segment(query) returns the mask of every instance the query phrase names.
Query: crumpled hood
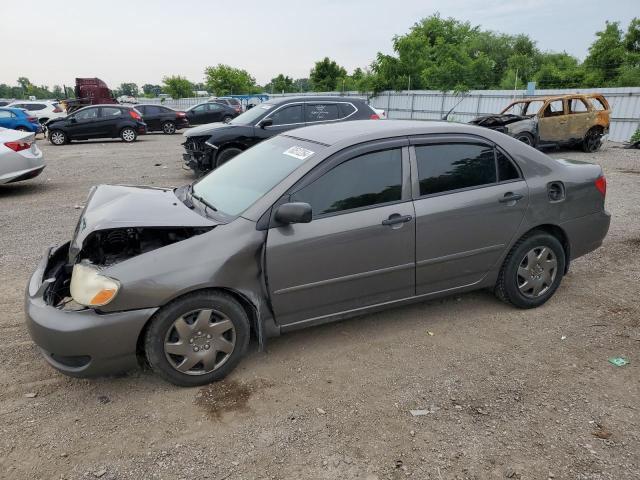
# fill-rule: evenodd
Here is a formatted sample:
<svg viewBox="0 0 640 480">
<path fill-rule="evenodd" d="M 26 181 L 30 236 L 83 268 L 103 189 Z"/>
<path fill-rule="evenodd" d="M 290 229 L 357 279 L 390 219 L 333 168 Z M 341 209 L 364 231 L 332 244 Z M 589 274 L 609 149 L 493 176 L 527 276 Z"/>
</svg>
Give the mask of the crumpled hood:
<svg viewBox="0 0 640 480">
<path fill-rule="evenodd" d="M 470 121 L 469 123 L 477 125 L 486 127 L 503 126 L 529 118 L 530 117 L 510 114 L 492 114 L 478 117 Z"/>
<path fill-rule="evenodd" d="M 208 136 L 212 135 L 218 131 L 222 131 L 226 129 L 234 128 L 238 128 L 238 126 L 224 123 L 220 122 L 216 122 L 193 127 L 185 131 L 183 134 L 184 137 L 203 136 Z"/>
<path fill-rule="evenodd" d="M 213 227 L 219 223 L 204 217 L 189 208 L 176 197 L 172 189 L 138 186 L 100 185 L 92 188 L 83 211 L 79 219 L 69 250 L 69 262 L 73 263 L 87 237 L 93 232 L 100 230 L 131 227 Z"/>
</svg>

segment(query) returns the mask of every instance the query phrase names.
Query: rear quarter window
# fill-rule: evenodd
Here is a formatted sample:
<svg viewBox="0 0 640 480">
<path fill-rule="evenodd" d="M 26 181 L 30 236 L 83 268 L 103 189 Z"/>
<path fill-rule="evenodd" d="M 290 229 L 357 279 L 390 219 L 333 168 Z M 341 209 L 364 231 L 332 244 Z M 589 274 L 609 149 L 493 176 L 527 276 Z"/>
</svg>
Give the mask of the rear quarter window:
<svg viewBox="0 0 640 480">
<path fill-rule="evenodd" d="M 340 118 L 344 118 L 349 116 L 353 114 L 356 110 L 356 109 L 353 104 L 348 103 L 346 104 L 339 104 Z"/>
<path fill-rule="evenodd" d="M 590 99 L 592 104 L 597 111 L 602 111 L 606 110 L 606 108 L 604 104 L 600 98 L 596 97 Z"/>
</svg>

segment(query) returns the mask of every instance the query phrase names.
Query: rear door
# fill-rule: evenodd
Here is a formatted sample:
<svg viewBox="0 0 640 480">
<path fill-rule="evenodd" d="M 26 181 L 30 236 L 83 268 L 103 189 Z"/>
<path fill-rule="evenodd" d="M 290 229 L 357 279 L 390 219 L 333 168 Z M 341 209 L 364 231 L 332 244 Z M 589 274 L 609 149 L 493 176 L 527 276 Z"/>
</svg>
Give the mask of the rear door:
<svg viewBox="0 0 640 480">
<path fill-rule="evenodd" d="M 312 323 L 342 312 L 356 311 L 365 307 L 414 296 L 415 288 L 415 233 L 414 210 L 410 195 L 410 181 L 407 144 L 407 139 L 394 139 L 356 147 L 335 155 L 307 175 L 281 202 L 291 201 L 306 202 L 312 206 L 313 218 L 310 223 L 271 228 L 268 233 L 266 254 L 268 286 L 277 322 L 284 327 L 300 322 Z"/>
<path fill-rule="evenodd" d="M 4 110 L 0 109 L 0 127 L 12 129 L 16 126 L 16 115 L 12 113 L 12 112 L 8 110 Z"/>
<path fill-rule="evenodd" d="M 592 106 L 588 105 L 584 99 L 579 97 L 574 97 L 566 99 L 566 109 L 568 113 L 568 121 L 569 137 L 576 141 L 582 140 L 585 136 L 587 132 L 592 126 L 596 125 L 596 113 Z"/>
<path fill-rule="evenodd" d="M 416 214 L 416 294 L 420 295 L 449 290 L 478 283 L 497 262 L 521 224 L 528 204 L 528 187 L 515 163 L 501 150 L 491 143 L 475 137 L 457 136 L 434 136 L 412 139 L 411 158 L 414 202 Z"/>
<path fill-rule="evenodd" d="M 207 113 L 207 123 L 215 122 L 221 122 L 226 111 L 225 107 L 217 103 L 209 103 Z"/>
<path fill-rule="evenodd" d="M 121 108 L 115 107 L 101 107 L 100 115 L 99 119 L 96 123 L 96 134 L 102 137 L 116 137 L 120 134 L 118 130 L 121 125 L 121 117 L 125 114 Z"/>
</svg>

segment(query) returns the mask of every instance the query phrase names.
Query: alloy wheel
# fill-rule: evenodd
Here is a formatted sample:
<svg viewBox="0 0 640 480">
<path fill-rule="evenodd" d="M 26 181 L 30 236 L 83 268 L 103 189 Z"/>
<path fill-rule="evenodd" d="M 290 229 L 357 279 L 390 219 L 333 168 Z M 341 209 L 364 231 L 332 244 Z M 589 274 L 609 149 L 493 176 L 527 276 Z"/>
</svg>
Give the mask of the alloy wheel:
<svg viewBox="0 0 640 480">
<path fill-rule="evenodd" d="M 165 355 L 170 365 L 179 372 L 190 375 L 203 375 L 211 372 L 222 366 L 229 358 L 234 351 L 236 340 L 236 334 L 234 326 L 230 318 L 218 310 L 208 309 L 190 311 L 178 318 L 167 331 L 164 342 Z"/>
<path fill-rule="evenodd" d="M 539 246 L 531 249 L 520 262 L 517 272 L 517 282 L 518 288 L 521 294 L 528 298 L 536 298 L 545 294 L 553 284 L 557 273 L 557 259 L 552 249 L 545 246 Z"/>
<path fill-rule="evenodd" d="M 588 152 L 594 152 L 598 150 L 601 145 L 601 136 L 597 131 L 591 130 L 587 135 L 585 142 L 585 150 Z"/>
<path fill-rule="evenodd" d="M 61 132 L 57 131 L 53 131 L 55 132 L 52 132 L 50 138 L 52 143 L 56 145 L 61 145 L 65 143 L 65 135 Z"/>
<path fill-rule="evenodd" d="M 134 131 L 131 129 L 126 129 L 122 131 L 122 137 L 125 141 L 130 142 L 134 141 L 136 136 Z"/>
<path fill-rule="evenodd" d="M 174 124 L 170 122 L 163 124 L 163 132 L 166 134 L 171 134 L 175 133 L 176 129 L 175 124 Z"/>
</svg>

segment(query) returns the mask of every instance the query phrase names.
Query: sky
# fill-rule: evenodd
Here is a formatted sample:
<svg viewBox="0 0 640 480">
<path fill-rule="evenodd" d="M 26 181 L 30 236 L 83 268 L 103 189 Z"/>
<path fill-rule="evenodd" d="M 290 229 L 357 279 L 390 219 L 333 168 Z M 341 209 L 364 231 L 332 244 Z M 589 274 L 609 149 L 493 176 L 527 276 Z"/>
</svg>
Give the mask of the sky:
<svg viewBox="0 0 640 480">
<path fill-rule="evenodd" d="M 163 76 L 179 74 L 194 82 L 203 82 L 205 67 L 222 63 L 247 70 L 262 85 L 281 72 L 295 78 L 307 77 L 314 62 L 328 55 L 351 72 L 356 67 L 368 67 L 378 52 L 392 53 L 392 37 L 405 33 L 420 19 L 438 12 L 444 17 L 453 17 L 487 29 L 511 34 L 524 33 L 529 35 L 542 50 L 565 51 L 583 59 L 598 30 L 604 28 L 605 20 L 620 21 L 624 29 L 635 14 L 640 17 L 639 0 L 422 0 L 273 0 L 269 1 L 139 0 L 78 0 L 51 1 L 51 0 L 0 1 L 0 83 L 15 85 L 18 77 L 25 76 L 36 85 L 73 85 L 75 77 L 100 77 L 113 89 L 123 82 L 160 84 Z"/>
</svg>

